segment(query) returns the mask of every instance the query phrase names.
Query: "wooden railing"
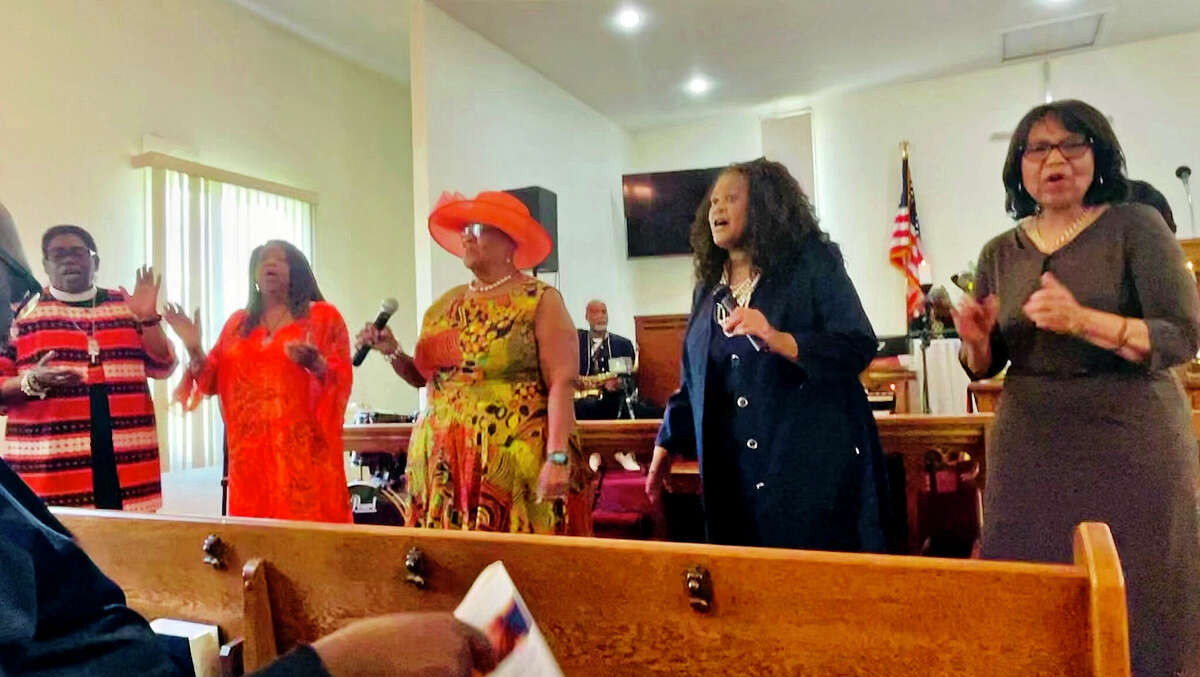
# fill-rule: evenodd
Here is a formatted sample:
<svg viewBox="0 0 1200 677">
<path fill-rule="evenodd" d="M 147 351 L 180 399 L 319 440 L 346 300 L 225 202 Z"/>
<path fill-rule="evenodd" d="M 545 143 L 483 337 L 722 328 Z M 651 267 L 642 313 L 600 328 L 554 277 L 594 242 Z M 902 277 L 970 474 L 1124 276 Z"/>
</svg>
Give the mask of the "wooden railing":
<svg viewBox="0 0 1200 677">
<path fill-rule="evenodd" d="M 916 518 L 922 484 L 926 481 L 925 457 L 932 450 L 946 455 L 965 452 L 980 464 L 979 485 L 983 484 L 985 475 L 987 438 L 993 421 L 991 413 L 957 416 L 891 415 L 877 419 L 882 446 L 887 454 L 900 454 L 904 468 L 906 513 L 909 517 L 907 538 L 909 551 L 915 552 L 919 547 L 919 525 Z M 632 452 L 642 461 L 648 460 L 660 424 L 660 420 L 614 420 L 610 421 L 580 421 L 577 427 L 585 454 L 598 453 L 609 460 L 617 451 Z M 406 453 L 413 424 L 366 424 L 345 426 L 344 433 L 344 449 L 364 452 Z M 677 493 L 698 493 L 700 485 L 697 462 L 679 459 L 672 467 L 671 490 Z"/>
</svg>

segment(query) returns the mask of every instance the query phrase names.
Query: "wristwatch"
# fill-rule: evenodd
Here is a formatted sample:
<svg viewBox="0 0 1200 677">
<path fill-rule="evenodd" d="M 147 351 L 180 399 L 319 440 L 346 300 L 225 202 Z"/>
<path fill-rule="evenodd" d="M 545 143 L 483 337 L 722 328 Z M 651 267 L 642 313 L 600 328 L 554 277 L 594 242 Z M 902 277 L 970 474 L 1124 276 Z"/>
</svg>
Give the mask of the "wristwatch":
<svg viewBox="0 0 1200 677">
<path fill-rule="evenodd" d="M 553 451 L 548 454 L 548 460 L 552 463 L 559 465 L 568 465 L 568 456 L 566 452 L 562 451 Z"/>
</svg>

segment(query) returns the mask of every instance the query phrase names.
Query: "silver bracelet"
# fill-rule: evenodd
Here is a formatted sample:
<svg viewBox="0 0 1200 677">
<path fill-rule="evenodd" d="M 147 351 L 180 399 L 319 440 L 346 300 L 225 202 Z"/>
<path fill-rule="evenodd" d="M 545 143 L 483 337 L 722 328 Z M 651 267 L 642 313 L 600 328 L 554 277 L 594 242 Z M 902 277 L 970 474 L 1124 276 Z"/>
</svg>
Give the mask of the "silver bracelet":
<svg viewBox="0 0 1200 677">
<path fill-rule="evenodd" d="M 383 356 L 386 361 L 394 366 L 397 360 L 404 354 L 402 347 L 398 344 L 396 349 L 389 353 L 383 353 Z"/>
<path fill-rule="evenodd" d="M 26 371 L 21 378 L 20 383 L 21 391 L 29 398 L 45 399 L 48 393 L 46 386 L 38 381 L 33 371 Z"/>
</svg>

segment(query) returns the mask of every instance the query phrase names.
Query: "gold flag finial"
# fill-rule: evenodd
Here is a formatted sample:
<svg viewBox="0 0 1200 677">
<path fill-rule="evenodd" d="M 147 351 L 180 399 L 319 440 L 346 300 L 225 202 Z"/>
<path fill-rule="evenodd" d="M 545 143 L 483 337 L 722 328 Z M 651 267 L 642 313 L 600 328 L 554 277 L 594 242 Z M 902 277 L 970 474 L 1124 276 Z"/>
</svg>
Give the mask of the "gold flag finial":
<svg viewBox="0 0 1200 677">
<path fill-rule="evenodd" d="M 900 141 L 900 147 L 902 158 L 907 159 L 908 155 L 909 142 L 906 140 Z"/>
</svg>

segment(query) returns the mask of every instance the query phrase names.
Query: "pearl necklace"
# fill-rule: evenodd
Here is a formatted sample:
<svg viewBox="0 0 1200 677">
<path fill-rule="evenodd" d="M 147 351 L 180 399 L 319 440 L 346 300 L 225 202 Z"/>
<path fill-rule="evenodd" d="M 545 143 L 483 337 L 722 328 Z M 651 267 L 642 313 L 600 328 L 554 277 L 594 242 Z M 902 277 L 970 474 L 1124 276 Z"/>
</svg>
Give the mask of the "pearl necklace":
<svg viewBox="0 0 1200 677">
<path fill-rule="evenodd" d="M 1045 253 L 1051 253 L 1058 250 L 1074 238 L 1095 210 L 1088 206 L 1084 211 L 1059 237 L 1052 246 L 1048 246 L 1040 232 L 1041 212 L 1034 219 L 1032 229 L 1026 229 L 1027 233 L 1037 246 Z"/>
<path fill-rule="evenodd" d="M 496 289 L 511 279 L 515 273 L 510 272 L 509 274 L 492 283 L 486 284 L 478 283 L 477 279 L 473 279 L 469 282 L 468 286 L 471 291 L 477 293 L 484 293 Z"/>
<path fill-rule="evenodd" d="M 744 307 L 748 306 L 749 301 L 760 279 L 761 275 L 760 271 L 755 270 L 752 274 L 740 283 L 730 287 L 730 292 L 738 306 Z M 729 285 L 729 275 L 727 270 L 722 275 L 721 284 Z"/>
</svg>

